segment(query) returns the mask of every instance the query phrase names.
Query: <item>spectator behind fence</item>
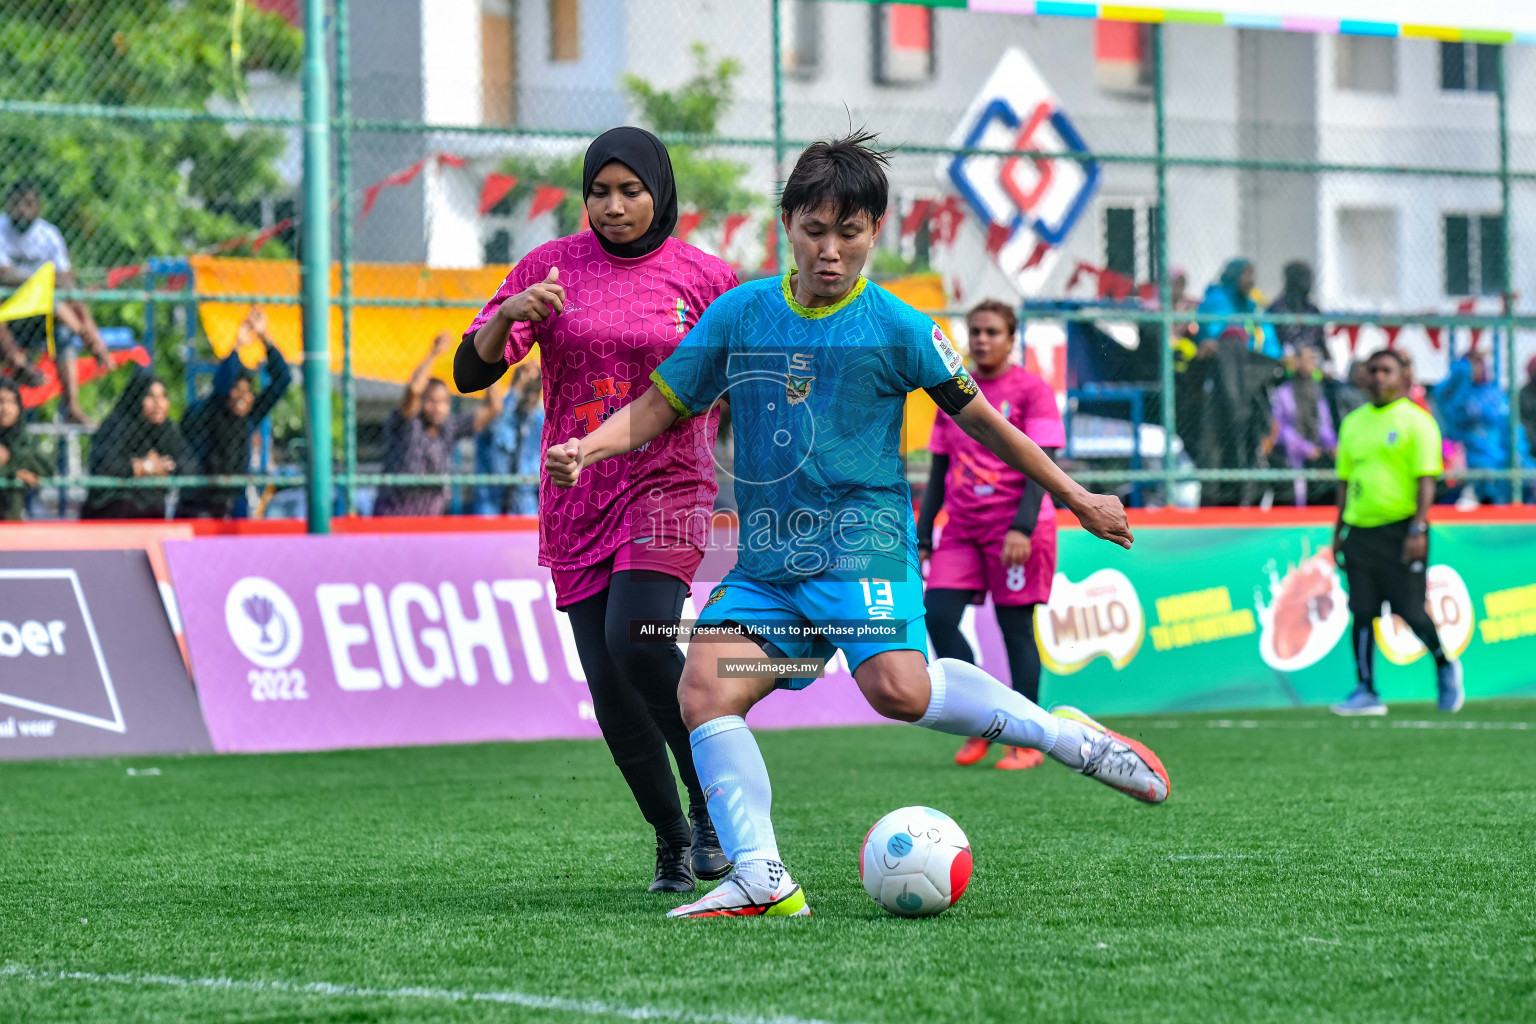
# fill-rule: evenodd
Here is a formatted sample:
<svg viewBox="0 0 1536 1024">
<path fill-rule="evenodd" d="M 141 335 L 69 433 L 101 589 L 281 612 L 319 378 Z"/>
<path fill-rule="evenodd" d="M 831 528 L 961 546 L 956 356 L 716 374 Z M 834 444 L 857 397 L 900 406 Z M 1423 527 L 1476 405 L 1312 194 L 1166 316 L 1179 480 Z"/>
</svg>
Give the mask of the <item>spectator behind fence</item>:
<svg viewBox="0 0 1536 1024">
<path fill-rule="evenodd" d="M 474 412 L 452 414 L 450 389 L 442 379 L 431 377 L 431 363 L 454 347 L 458 339 L 447 331 L 434 338 L 427 356 L 412 372 L 399 408 L 391 413 L 384 430 L 384 473 L 444 475 L 449 472 L 455 443 L 484 429 L 502 409 L 502 398 L 493 390 L 486 390 L 484 403 Z M 373 511 L 376 516 L 436 516 L 444 513 L 449 495 L 445 484 L 381 486 Z"/>
<path fill-rule="evenodd" d="M 1271 436 L 1275 454 L 1290 469 L 1320 469 L 1332 467 L 1337 447 L 1337 436 L 1322 382 L 1323 374 L 1318 368 L 1319 349 L 1305 343 L 1296 350 L 1297 365 L 1294 374 L 1274 390 L 1271 397 L 1273 424 Z M 1309 488 L 1307 481 L 1299 479 L 1293 481 L 1295 506 L 1306 506 Z"/>
<path fill-rule="evenodd" d="M 282 398 L 291 381 L 291 369 L 271 337 L 263 308 L 253 305 L 238 327 L 234 347 L 216 369 L 211 393 L 191 407 L 182 419 L 182 431 L 195 460 L 195 472 L 201 475 L 242 475 L 250 470 L 252 433 Z M 183 491 L 177 509 L 178 518 L 223 518 L 231 515 L 244 487 L 201 487 Z M 239 351 L 254 341 L 264 345 L 268 385 L 257 395 L 253 374 L 241 363 Z"/>
<path fill-rule="evenodd" d="M 1279 343 L 1273 326 L 1259 322 L 1252 263 L 1241 258 L 1229 261 L 1219 281 L 1208 287 L 1200 312 L 1228 317 L 1224 320 L 1202 324 L 1201 355 L 1204 399 L 1194 449 L 1200 468 L 1249 470 L 1258 468 L 1270 430 L 1269 390 L 1282 375 Z M 1253 504 L 1259 491 L 1252 481 L 1216 481 L 1203 490 L 1212 505 Z"/>
<path fill-rule="evenodd" d="M 0 376 L 0 483 L 15 481 L 34 488 L 40 477 L 48 476 L 51 470 L 36 441 L 26 430 L 22 415 L 23 407 L 15 381 Z M 0 520 L 20 520 L 24 518 L 27 491 L 19 487 L 0 488 Z"/>
<path fill-rule="evenodd" d="M 476 473 L 513 473 L 538 476 L 541 472 L 545 447 L 541 438 L 545 417 L 542 399 L 542 374 L 538 363 L 527 362 L 514 369 L 508 400 L 490 426 L 476 436 Z M 474 514 L 537 514 L 538 484 L 518 484 L 509 486 L 481 485 L 476 487 L 473 509 Z"/>
<path fill-rule="evenodd" d="M 1365 360 L 1355 360 L 1350 365 L 1347 379 L 1336 384 L 1331 390 L 1331 400 L 1333 419 L 1336 424 L 1342 423 L 1344 417 L 1367 402 L 1367 370 Z"/>
<path fill-rule="evenodd" d="M 1433 396 L 1445 439 L 1463 445 L 1468 469 L 1508 469 L 1510 465 L 1510 407 L 1505 393 L 1489 370 L 1489 361 L 1479 349 L 1475 348 L 1466 355 L 1452 361 L 1447 376 L 1434 388 Z M 1512 491 L 1508 479 L 1472 481 L 1472 488 L 1480 501 L 1504 504 L 1511 500 Z M 1517 429 L 1517 448 L 1524 468 L 1536 468 L 1524 430 Z"/>
<path fill-rule="evenodd" d="M 177 424 L 169 418 L 170 404 L 164 383 L 149 373 L 136 373 L 129 381 L 123 393 L 93 437 L 88 462 L 89 475 L 142 479 L 167 478 L 183 473 L 192 460 Z M 167 491 L 164 487 L 118 488 L 92 488 L 87 494 L 81 513 L 81 519 L 165 519 Z"/>
<path fill-rule="evenodd" d="M 1276 328 L 1256 317 L 1260 295 L 1253 290 L 1255 277 L 1252 263 L 1244 258 L 1234 258 L 1227 263 L 1218 281 L 1208 287 L 1199 308 L 1201 314 L 1229 316 L 1224 322 L 1210 322 L 1202 324 L 1202 338 L 1217 339 L 1229 331 L 1240 330 L 1245 335 L 1249 349 L 1278 360 L 1283 352 Z"/>
<path fill-rule="evenodd" d="M 1283 268 L 1283 288 L 1281 296 L 1268 307 L 1268 312 L 1295 315 L 1320 315 L 1321 311 L 1312 301 L 1311 295 L 1315 276 L 1309 263 L 1294 260 Z M 1297 357 L 1302 350 L 1310 348 L 1316 353 L 1316 367 L 1326 367 L 1330 359 L 1323 324 L 1284 324 L 1274 327 L 1282 350 L 1286 355 Z"/>
<path fill-rule="evenodd" d="M 1527 442 L 1526 452 L 1536 458 L 1536 356 L 1527 363 L 1527 381 L 1519 393 L 1519 408 L 1521 419 Z"/>
<path fill-rule="evenodd" d="M 12 186 L 7 196 L 4 215 L 0 215 L 0 284 L 15 286 L 24 282 L 46 263 L 54 263 L 57 287 L 70 288 L 77 286 L 64 238 L 56 226 L 41 218 L 41 192 L 35 182 L 21 181 Z M 87 422 L 79 403 L 76 355 L 82 344 L 88 348 L 104 370 L 111 367 L 110 354 L 88 307 L 79 300 L 66 300 L 55 304 L 55 359 L 67 421 L 79 423 Z M 0 334 L 0 354 L 25 384 L 42 383 L 32 363 L 47 352 L 47 317 L 38 316 L 12 322 L 10 330 Z"/>
<path fill-rule="evenodd" d="M 542 371 L 538 365 L 533 365 L 523 381 L 514 407 L 517 411 L 519 440 L 514 470 L 521 475 L 539 477 L 543 466 L 545 445 L 542 438 L 545 421 L 545 409 L 542 390 Z M 538 511 L 539 485 L 535 483 L 513 485 L 509 490 L 508 512 L 520 515 L 536 515 Z"/>
</svg>

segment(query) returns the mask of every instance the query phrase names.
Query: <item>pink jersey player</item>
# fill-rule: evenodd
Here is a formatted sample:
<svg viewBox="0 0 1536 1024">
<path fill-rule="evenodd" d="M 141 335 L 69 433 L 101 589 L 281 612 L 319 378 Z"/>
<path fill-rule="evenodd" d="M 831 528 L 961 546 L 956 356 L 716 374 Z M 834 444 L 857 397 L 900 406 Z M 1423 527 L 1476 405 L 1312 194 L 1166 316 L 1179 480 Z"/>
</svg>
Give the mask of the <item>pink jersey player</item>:
<svg viewBox="0 0 1536 1024">
<path fill-rule="evenodd" d="M 940 416 L 935 424 L 929 446 L 935 460 L 918 525 L 919 551 L 931 552 L 925 601 L 930 639 L 938 656 L 972 660 L 971 648 L 958 629 L 966 605 L 992 598 L 1007 652 L 1014 688 L 1033 701 L 1038 701 L 1040 664 L 1033 623 L 1036 606 L 1048 602 L 1056 563 L 1056 512 L 1045 492 L 966 434 L 948 417 Z M 1012 310 L 999 302 L 984 302 L 970 313 L 968 324 L 974 376 L 984 398 L 1042 449 L 1057 449 L 1065 445 L 1065 432 L 1054 394 L 1041 378 L 1008 361 L 1018 324 Z M 997 764 L 1002 768 L 1029 768 L 1043 762 L 1038 751 L 1016 747 Z M 986 755 L 988 741 L 972 738 L 956 756 L 957 763 L 972 764 Z M 936 547 L 932 541 L 934 522 L 940 507 L 949 510 Z"/>
<path fill-rule="evenodd" d="M 1041 604 L 1048 600 L 1056 557 L 1056 509 L 1040 489 L 1034 489 L 1035 523 L 1028 535 L 1032 545 L 1028 559 L 1021 565 L 1004 565 L 1002 553 L 1006 533 L 1020 521 L 1020 507 L 1028 489 L 1026 478 L 1008 467 L 980 443 L 963 433 L 948 416 L 937 418 L 929 445 L 932 454 L 949 456 L 943 492 L 948 518 L 933 553 L 928 587 L 974 589 L 977 604 L 990 592 L 995 605 Z M 1065 444 L 1063 423 L 1050 388 L 1037 376 L 1015 364 L 993 379 L 975 375 L 982 394 L 1011 422 L 1043 448 L 1059 448 Z"/>
<path fill-rule="evenodd" d="M 507 362 L 515 364 L 539 344 L 546 410 L 542 448 L 587 434 L 618 409 L 651 387 L 650 372 L 671 352 L 714 298 L 738 283 L 728 264 L 672 237 L 649 255 L 632 260 L 613 257 L 587 232 L 548 242 L 524 256 L 464 334 L 472 338 L 507 299 L 546 279 L 553 269 L 565 295 L 563 311 L 543 321 L 513 323 L 505 351 Z M 540 563 L 553 569 L 559 605 L 563 608 L 604 587 L 611 570 L 649 566 L 690 581 L 698 562 L 716 492 L 713 455 L 718 415 L 686 421 L 637 452 L 593 466 L 591 485 L 579 491 L 540 486 Z M 605 564 L 621 554 L 623 564 Z M 650 540 L 641 551 L 634 542 Z"/>
<path fill-rule="evenodd" d="M 595 464 L 583 489 L 554 488 L 541 468 L 539 562 L 551 569 L 558 607 L 566 612 L 601 732 L 645 819 L 655 830 L 656 868 L 650 891 L 690 892 L 698 878 L 717 879 L 729 872 L 694 765 L 677 695 L 684 657 L 664 628 L 660 643 L 636 636 L 636 622 L 677 623 L 708 538 L 709 518 L 717 491 L 713 453 L 718 417 L 712 414 L 683 421 L 632 453 Z M 584 437 L 651 387 L 650 374 L 676 347 L 714 299 L 738 283 L 727 264 L 675 238 L 678 204 L 671 159 L 658 137 L 635 127 L 606 131 L 589 145 L 583 164 L 583 201 L 592 229 L 539 246 L 522 259 L 466 331 L 455 360 L 455 380 L 465 393 L 487 387 L 539 345 L 546 416 L 539 452 Z M 684 815 L 667 752 L 670 747 L 690 803 Z"/>
</svg>

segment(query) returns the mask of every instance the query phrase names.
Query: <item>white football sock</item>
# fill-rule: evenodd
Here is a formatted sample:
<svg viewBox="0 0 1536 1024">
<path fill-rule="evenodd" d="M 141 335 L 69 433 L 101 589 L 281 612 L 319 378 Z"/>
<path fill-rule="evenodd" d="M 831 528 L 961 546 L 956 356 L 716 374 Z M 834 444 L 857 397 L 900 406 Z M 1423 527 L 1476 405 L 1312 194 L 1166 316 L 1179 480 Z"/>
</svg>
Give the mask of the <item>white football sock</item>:
<svg viewBox="0 0 1536 1024">
<path fill-rule="evenodd" d="M 771 786 L 766 766 L 752 732 L 740 716 L 724 716 L 702 724 L 690 734 L 694 764 L 722 847 L 741 878 L 771 888 L 776 885 L 783 868 L 771 820 Z"/>
<path fill-rule="evenodd" d="M 953 735 L 972 737 L 1040 750 L 1059 760 L 1067 761 L 1056 750 L 1065 730 L 1076 747 L 1078 730 L 1066 728 L 1075 724 L 1048 713 L 1024 696 L 973 665 L 956 659 L 941 658 L 928 665 L 931 688 L 929 708 L 916 725 Z"/>
</svg>

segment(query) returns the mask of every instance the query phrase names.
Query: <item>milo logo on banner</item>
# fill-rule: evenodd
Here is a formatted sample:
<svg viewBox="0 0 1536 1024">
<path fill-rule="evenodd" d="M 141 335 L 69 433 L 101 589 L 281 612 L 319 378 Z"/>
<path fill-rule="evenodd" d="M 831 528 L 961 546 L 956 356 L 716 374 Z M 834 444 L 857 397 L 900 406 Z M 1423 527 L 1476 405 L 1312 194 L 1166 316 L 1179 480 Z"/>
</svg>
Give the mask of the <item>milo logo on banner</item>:
<svg viewBox="0 0 1536 1024">
<path fill-rule="evenodd" d="M 1475 612 L 1467 586 L 1458 572 L 1449 565 L 1438 564 L 1429 566 L 1427 574 L 1426 609 L 1435 625 L 1445 652 L 1449 658 L 1459 658 L 1470 645 L 1475 625 Z M 1375 637 L 1384 657 L 1395 665 L 1409 665 L 1428 653 L 1423 645 L 1402 620 L 1384 605 L 1381 616 L 1374 621 Z"/>
<path fill-rule="evenodd" d="M 1135 588 L 1124 574 L 1114 569 L 1099 569 L 1077 584 L 1062 573 L 1055 574 L 1049 601 L 1042 614 L 1036 616 L 1036 635 L 1044 665 L 1053 673 L 1061 675 L 1077 672 L 1099 657 L 1107 658 L 1115 669 L 1122 669 L 1134 659 L 1142 644 L 1145 634 L 1145 615 Z"/>
</svg>

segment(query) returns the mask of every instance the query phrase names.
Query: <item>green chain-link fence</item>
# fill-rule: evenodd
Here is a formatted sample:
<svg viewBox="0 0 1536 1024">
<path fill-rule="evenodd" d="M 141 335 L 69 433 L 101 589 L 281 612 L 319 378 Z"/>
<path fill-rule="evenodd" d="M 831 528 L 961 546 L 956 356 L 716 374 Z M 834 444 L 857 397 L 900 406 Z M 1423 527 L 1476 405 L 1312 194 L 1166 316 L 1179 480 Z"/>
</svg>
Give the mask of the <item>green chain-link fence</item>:
<svg viewBox="0 0 1536 1024">
<path fill-rule="evenodd" d="M 35 516 L 164 515 L 169 491 L 177 514 L 307 515 L 318 530 L 333 512 L 367 512 L 379 486 L 451 487 L 451 510 L 506 509 L 533 477 L 536 423 L 514 393 L 444 475 L 392 474 L 386 427 L 412 382 L 448 373 L 433 338 L 459 334 L 521 252 L 580 226 L 579 155 L 596 131 L 630 121 L 656 128 L 672 147 L 690 239 L 738 265 L 742 278 L 780 271 L 786 256 L 771 215 L 774 187 L 806 141 L 867 124 L 893 147 L 893 205 L 871 273 L 884 281 L 931 273 L 947 299 L 927 304 L 964 344 L 963 308 L 988 295 L 1019 301 L 989 253 L 987 232 L 945 175 L 966 110 L 1010 49 L 1025 54 L 1083 138 L 1087 152 L 1007 147 L 987 153 L 1097 169 L 1097 190 L 1023 306 L 1026 357 L 1063 393 L 1073 437 L 1065 454 L 1077 475 L 1151 503 L 1291 501 L 1295 482 L 1328 480 L 1325 459 L 1294 466 L 1278 453 L 1268 401 L 1305 346 L 1317 347 L 1331 416 L 1342 409 L 1351 360 L 1389 343 L 1412 355 L 1442 423 L 1469 457 L 1450 474 L 1488 500 L 1516 500 L 1535 477 L 1519 410 L 1536 324 L 1522 278 L 1536 257 L 1536 110 L 1520 103 L 1536 73 L 1529 51 L 1488 42 L 1308 35 L 1196 25 L 1134 25 L 845 0 L 335 0 L 314 11 L 298 0 L 34 0 L 0 12 L 0 169 L 13 233 L 33 216 L 56 225 L 68 258 L 51 339 L 39 320 L 9 322 L 0 356 L 27 409 L 11 427 L 0 388 L 0 487 Z M 1309 263 L 1317 312 L 1214 312 L 1200 300 L 1235 256 L 1252 261 L 1258 288 L 1278 298 L 1285 263 Z M 1287 342 L 1284 360 L 1240 359 L 1249 383 L 1234 392 L 1218 335 L 1235 322 L 1243 351 Z M 2 281 L 14 290 L 51 243 L 34 227 Z M 78 410 L 60 376 L 76 369 Z M 486 400 L 454 398 L 467 417 Z"/>
</svg>

